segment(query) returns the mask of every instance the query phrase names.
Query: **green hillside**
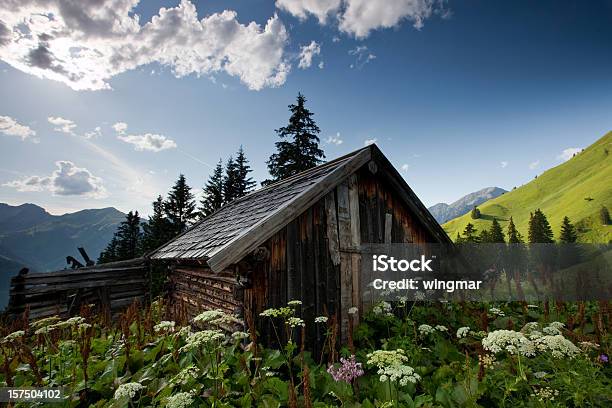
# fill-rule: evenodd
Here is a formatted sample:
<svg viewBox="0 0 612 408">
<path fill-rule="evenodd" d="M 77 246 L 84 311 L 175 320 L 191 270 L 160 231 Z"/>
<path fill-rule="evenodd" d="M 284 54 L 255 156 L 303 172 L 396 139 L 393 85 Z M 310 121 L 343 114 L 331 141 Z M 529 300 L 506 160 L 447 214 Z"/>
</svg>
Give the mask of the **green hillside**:
<svg viewBox="0 0 612 408">
<path fill-rule="evenodd" d="M 445 223 L 443 227 L 450 237 L 454 240 L 458 232 L 462 232 L 467 223 L 471 222 L 479 231 L 489 228 L 493 218 L 497 218 L 505 229 L 511 215 L 519 231 L 526 237 L 530 212 L 540 207 L 547 217 L 557 239 L 562 218 L 567 215 L 577 227 L 579 234 L 579 241 L 605 243 L 612 241 L 612 226 L 602 224 L 598 215 L 603 204 L 612 212 L 612 132 L 609 132 L 596 142 L 568 161 L 545 172 L 527 184 L 506 193 L 479 206 L 482 215 L 480 219 L 473 220 L 469 213 Z"/>
</svg>

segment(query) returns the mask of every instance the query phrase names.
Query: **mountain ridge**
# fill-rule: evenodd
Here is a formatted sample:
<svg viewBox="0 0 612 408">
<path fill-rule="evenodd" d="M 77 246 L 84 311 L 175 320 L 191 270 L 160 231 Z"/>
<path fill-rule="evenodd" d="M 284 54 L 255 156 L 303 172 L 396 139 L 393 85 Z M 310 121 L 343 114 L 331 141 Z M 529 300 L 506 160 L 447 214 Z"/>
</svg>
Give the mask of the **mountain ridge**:
<svg viewBox="0 0 612 408">
<path fill-rule="evenodd" d="M 428 209 L 437 221 L 441 224 L 467 213 L 475 206 L 477 206 L 489 200 L 497 197 L 507 192 L 505 189 L 498 187 L 486 187 L 482 189 L 468 194 L 462 197 L 450 204 L 444 203 L 438 203 L 428 208 Z"/>
</svg>

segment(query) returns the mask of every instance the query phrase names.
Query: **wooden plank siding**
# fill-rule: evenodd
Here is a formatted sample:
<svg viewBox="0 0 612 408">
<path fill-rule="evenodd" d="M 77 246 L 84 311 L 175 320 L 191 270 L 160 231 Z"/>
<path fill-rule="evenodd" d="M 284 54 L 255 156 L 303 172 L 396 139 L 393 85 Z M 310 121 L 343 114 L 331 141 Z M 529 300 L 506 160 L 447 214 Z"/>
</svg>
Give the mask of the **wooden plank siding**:
<svg viewBox="0 0 612 408">
<path fill-rule="evenodd" d="M 82 304 L 95 304 L 101 311 L 108 310 L 113 314 L 128 306 L 136 300 L 142 304 L 149 301 L 150 281 L 148 264 L 143 258 L 131 260 L 116 262 L 78 269 L 69 269 L 45 273 L 34 273 L 16 276 L 12 278 L 9 296 L 8 314 L 13 317 L 20 315 L 28 308 L 31 320 L 57 315 L 67 317 L 78 313 Z"/>
</svg>

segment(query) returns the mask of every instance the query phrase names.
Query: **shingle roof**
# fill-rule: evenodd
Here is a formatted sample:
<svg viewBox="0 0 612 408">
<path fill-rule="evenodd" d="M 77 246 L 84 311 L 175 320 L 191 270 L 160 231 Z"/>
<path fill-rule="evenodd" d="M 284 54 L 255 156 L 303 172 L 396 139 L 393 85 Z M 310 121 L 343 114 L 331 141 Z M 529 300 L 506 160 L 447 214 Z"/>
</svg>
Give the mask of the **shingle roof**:
<svg viewBox="0 0 612 408">
<path fill-rule="evenodd" d="M 369 149 L 365 148 L 301 173 L 297 175 L 260 189 L 232 202 L 227 204 L 154 252 L 149 256 L 153 259 L 195 259 L 204 260 L 212 258 L 223 249 L 250 230 L 260 225 L 280 210 L 285 209 L 298 198 L 302 196 L 330 175 L 343 169 L 347 163 L 361 156 L 360 162 L 364 162 L 363 153 Z"/>
</svg>

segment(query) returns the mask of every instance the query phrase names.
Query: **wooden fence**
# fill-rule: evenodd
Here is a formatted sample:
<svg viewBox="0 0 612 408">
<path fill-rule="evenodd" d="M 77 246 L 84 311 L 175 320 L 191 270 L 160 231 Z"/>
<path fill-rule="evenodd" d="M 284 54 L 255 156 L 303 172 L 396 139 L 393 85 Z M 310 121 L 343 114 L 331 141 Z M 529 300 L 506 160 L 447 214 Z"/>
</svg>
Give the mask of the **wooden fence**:
<svg viewBox="0 0 612 408">
<path fill-rule="evenodd" d="M 149 263 L 143 258 L 132 259 L 76 269 L 67 269 L 54 272 L 23 274 L 11 278 L 9 297 L 8 314 L 14 317 L 23 313 L 25 309 L 29 308 L 29 319 L 37 319 L 55 315 L 67 317 L 78 313 L 82 304 L 93 304 L 100 310 L 105 309 L 114 314 L 137 300 L 142 303 L 149 301 L 150 291 Z"/>
</svg>

